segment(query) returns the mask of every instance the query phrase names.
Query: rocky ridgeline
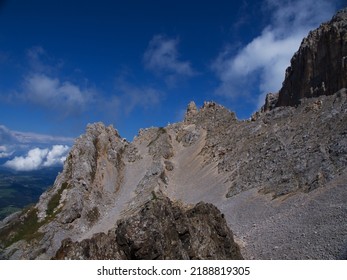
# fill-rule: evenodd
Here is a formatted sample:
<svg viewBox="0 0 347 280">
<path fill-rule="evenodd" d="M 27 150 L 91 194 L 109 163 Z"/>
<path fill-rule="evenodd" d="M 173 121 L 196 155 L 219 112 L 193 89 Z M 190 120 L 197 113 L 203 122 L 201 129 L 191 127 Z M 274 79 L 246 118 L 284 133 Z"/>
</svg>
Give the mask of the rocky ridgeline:
<svg viewBox="0 0 347 280">
<path fill-rule="evenodd" d="M 318 187 L 323 186 L 346 168 L 347 160 L 347 140 L 346 136 L 347 110 L 346 89 L 343 89 L 331 97 L 323 96 L 316 98 L 301 100 L 301 104 L 297 108 L 287 107 L 280 107 L 259 116 L 255 121 L 225 121 L 211 122 L 207 134 L 207 142 L 202 152 L 209 155 L 209 158 L 218 162 L 218 169 L 220 173 L 227 173 L 230 186 L 227 196 L 232 196 L 250 188 L 259 188 L 265 193 L 272 193 L 276 197 L 298 191 L 308 192 Z"/>
<path fill-rule="evenodd" d="M 166 127 L 143 129 L 131 143 L 124 140 L 112 126 L 107 127 L 100 123 L 88 125 L 86 133 L 77 139 L 65 162 L 63 172 L 59 174 L 52 188 L 43 194 L 36 205 L 9 217 L 0 224 L 0 258 L 19 259 L 101 259 L 105 258 L 124 259 L 206 259 L 242 258 L 228 225 L 237 237 L 242 255 L 246 258 L 292 259 L 296 258 L 327 259 L 346 258 L 347 216 L 345 202 L 347 198 L 346 176 L 347 172 L 347 109 L 346 75 L 341 60 L 345 55 L 346 10 L 342 10 L 329 22 L 309 34 L 293 58 L 281 91 L 267 96 L 264 107 L 249 120 L 240 121 L 226 108 L 213 102 L 206 102 L 199 110 L 193 101 L 188 106 L 184 120 Z"/>
</svg>

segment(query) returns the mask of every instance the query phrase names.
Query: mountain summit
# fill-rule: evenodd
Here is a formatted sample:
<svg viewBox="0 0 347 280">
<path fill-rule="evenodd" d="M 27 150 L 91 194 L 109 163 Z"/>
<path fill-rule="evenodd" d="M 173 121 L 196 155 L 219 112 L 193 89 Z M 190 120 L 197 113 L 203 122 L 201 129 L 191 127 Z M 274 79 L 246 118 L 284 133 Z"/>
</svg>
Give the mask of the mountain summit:
<svg viewBox="0 0 347 280">
<path fill-rule="evenodd" d="M 86 133 L 77 139 L 65 162 L 63 172 L 59 174 L 52 188 L 43 194 L 36 205 L 5 219 L 0 225 L 0 258 L 19 259 L 239 259 L 339 259 L 347 257 L 347 124 L 346 57 L 347 9 L 336 14 L 330 22 L 323 24 L 304 39 L 298 51 L 294 56 L 279 94 L 268 95 L 263 109 L 247 121 L 238 121 L 234 113 L 214 102 L 207 102 L 199 109 L 192 101 L 188 106 L 184 121 L 164 127 L 143 129 L 131 143 L 122 138 L 113 127 L 98 123 L 88 125 Z"/>
</svg>

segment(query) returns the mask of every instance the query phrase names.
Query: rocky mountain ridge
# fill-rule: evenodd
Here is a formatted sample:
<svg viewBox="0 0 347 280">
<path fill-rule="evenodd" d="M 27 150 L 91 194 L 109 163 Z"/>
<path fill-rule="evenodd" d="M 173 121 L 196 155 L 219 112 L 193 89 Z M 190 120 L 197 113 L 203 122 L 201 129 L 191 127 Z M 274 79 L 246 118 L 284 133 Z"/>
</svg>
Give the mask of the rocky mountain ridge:
<svg viewBox="0 0 347 280">
<path fill-rule="evenodd" d="M 323 60 L 327 65 L 312 62 L 302 49 L 313 49 L 321 41 L 325 48 L 317 47 L 315 57 L 326 57 L 319 52 L 332 54 L 336 44 L 324 31 L 331 32 L 337 26 L 340 34 L 346 34 L 346 8 L 329 22 L 310 34 L 293 58 L 291 67 L 279 94 L 268 95 L 264 107 L 249 120 L 239 121 L 233 112 L 213 102 L 206 102 L 199 110 L 193 102 L 189 103 L 184 120 L 166 127 L 143 129 L 131 143 L 122 138 L 113 127 L 97 123 L 88 125 L 86 133 L 78 138 L 52 188 L 43 194 L 36 205 L 5 219 L 0 225 L 0 257 L 14 259 L 91 259 L 113 258 L 117 259 L 142 258 L 164 259 L 169 258 L 225 259 L 230 258 L 263 259 L 334 259 L 347 258 L 347 92 L 343 85 L 347 80 L 345 72 L 335 74 L 344 81 L 335 92 L 317 91 L 317 96 L 306 96 L 300 90 L 286 94 L 287 85 L 297 83 L 302 90 L 311 80 L 307 75 L 303 83 L 290 77 L 301 77 L 303 65 L 310 65 L 318 77 L 326 76 L 326 68 L 335 71 L 336 60 Z M 344 55 L 344 46 L 339 54 Z"/>
</svg>

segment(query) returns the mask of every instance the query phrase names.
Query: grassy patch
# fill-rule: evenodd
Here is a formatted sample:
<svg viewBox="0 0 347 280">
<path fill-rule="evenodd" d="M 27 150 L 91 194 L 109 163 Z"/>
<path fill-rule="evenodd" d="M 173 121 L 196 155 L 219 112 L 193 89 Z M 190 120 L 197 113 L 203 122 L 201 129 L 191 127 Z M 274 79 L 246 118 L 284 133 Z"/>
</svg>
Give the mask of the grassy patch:
<svg viewBox="0 0 347 280">
<path fill-rule="evenodd" d="M 34 206 L 28 207 L 23 210 L 19 218 L 4 227 L 0 231 L 0 243 L 7 247 L 20 240 L 24 240 L 29 241 L 36 238 L 37 239 L 42 237 L 42 233 L 38 231 L 41 226 L 47 223 L 53 219 L 58 213 L 57 208 L 58 207 L 62 192 L 70 186 L 65 182 L 64 182 L 59 190 L 52 196 L 47 205 L 47 209 L 46 211 L 47 217 L 44 221 L 39 222 L 37 214 L 37 210 Z"/>
<path fill-rule="evenodd" d="M 61 197 L 63 191 L 68 188 L 69 184 L 68 186 L 67 182 L 64 182 L 59 190 L 52 196 L 47 205 L 46 213 L 48 217 L 53 217 L 57 214 L 55 210 L 59 205 L 59 204 Z"/>
<path fill-rule="evenodd" d="M 29 241 L 35 238 L 41 237 L 41 233 L 37 232 L 43 223 L 38 221 L 37 213 L 37 209 L 32 206 L 29 208 L 25 209 L 19 219 L 3 228 L 0 231 L 0 242 L 6 247 L 7 247 L 20 240 L 24 240 Z"/>
</svg>

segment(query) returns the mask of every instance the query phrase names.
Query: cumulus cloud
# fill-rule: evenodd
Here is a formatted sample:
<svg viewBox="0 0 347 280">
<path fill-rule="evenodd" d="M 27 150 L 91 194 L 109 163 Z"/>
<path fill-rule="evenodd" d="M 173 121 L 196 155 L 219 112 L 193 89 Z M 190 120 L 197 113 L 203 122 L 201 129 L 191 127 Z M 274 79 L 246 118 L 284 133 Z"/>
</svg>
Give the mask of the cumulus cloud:
<svg viewBox="0 0 347 280">
<path fill-rule="evenodd" d="M 3 94 L 0 98 L 6 102 L 14 104 L 26 102 L 36 105 L 46 111 L 50 112 L 59 118 L 64 118 L 73 115 L 78 115 L 86 111 L 91 104 L 95 101 L 95 97 L 98 93 L 96 89 L 85 84 L 87 80 L 83 78 L 82 84 L 78 82 L 62 78 L 61 69 L 64 63 L 63 61 L 50 57 L 44 48 L 40 46 L 36 46 L 27 50 L 26 57 L 29 66 L 20 83 L 18 88 L 14 89 L 10 92 Z"/>
<path fill-rule="evenodd" d="M 162 35 L 157 35 L 152 38 L 144 54 L 143 61 L 146 68 L 158 74 L 165 76 L 166 82 L 170 84 L 174 84 L 177 79 L 181 77 L 191 77 L 197 74 L 193 69 L 189 61 L 183 61 L 179 59 L 179 54 L 177 48 L 179 41 L 178 39 L 171 39 L 166 37 Z"/>
<path fill-rule="evenodd" d="M 50 149 L 46 148 L 46 149 L 35 148 L 30 150 L 25 156 L 19 156 L 7 161 L 3 166 L 13 169 L 17 171 L 30 171 L 39 169 L 45 167 L 49 167 L 53 166 L 62 165 L 66 158 L 66 155 L 69 149 L 69 147 L 65 145 L 55 145 Z"/>
<path fill-rule="evenodd" d="M 34 73 L 29 75 L 25 78 L 23 89 L 23 97 L 27 100 L 41 106 L 52 109 L 58 109 L 65 114 L 73 114 L 78 113 L 84 110 L 87 104 L 91 102 L 93 95 L 93 91 L 88 89 L 82 89 L 77 85 L 67 81 L 62 82 L 60 79 L 47 76 L 43 74 Z"/>
<path fill-rule="evenodd" d="M 47 155 L 48 151 L 48 149 L 42 149 L 37 148 L 30 150 L 26 156 L 24 157 L 22 156 L 16 157 L 13 159 L 8 161 L 3 165 L 5 166 L 12 169 L 19 171 L 29 171 L 39 169 L 42 165 L 44 159 Z"/>
<path fill-rule="evenodd" d="M 32 150 L 36 147 L 40 147 L 42 151 L 47 151 L 46 161 L 44 162 L 45 166 L 51 166 L 54 162 L 58 164 L 59 162 L 58 158 L 59 153 L 65 149 L 73 143 L 73 138 L 40 134 L 29 132 L 25 132 L 15 131 L 8 129 L 5 125 L 0 125 L 0 158 L 10 158 L 16 155 L 21 155 L 26 154 L 28 150 Z M 14 164 L 14 165 L 27 164 L 27 163 L 31 157 L 26 156 L 18 157 L 13 159 L 14 161 L 10 160 L 7 167 L 10 167 Z M 35 161 L 31 164 L 33 166 L 39 162 Z M 46 147 L 53 147 L 50 149 Z"/>
<path fill-rule="evenodd" d="M 284 0 L 282 1 L 268 0 L 264 2 L 264 10 L 268 15 L 270 22 L 262 31 L 260 35 L 255 38 L 236 52 L 229 46 L 219 54 L 213 63 L 212 67 L 220 81 L 220 84 L 216 91 L 217 94 L 225 96 L 232 99 L 245 98 L 250 98 L 254 104 L 258 103 L 258 107 L 264 103 L 265 94 L 269 92 L 275 92 L 279 90 L 284 79 L 285 69 L 289 66 L 291 58 L 298 48 L 303 37 L 307 35 L 309 31 L 319 26 L 320 23 L 330 19 L 334 12 L 336 1 L 324 0 Z M 254 98 L 250 93 L 254 87 L 257 87 L 258 98 Z"/>
<path fill-rule="evenodd" d="M 69 147 L 65 145 L 66 146 L 60 145 L 54 145 L 51 150 L 48 151 L 45 161 L 43 162 L 43 166 L 46 167 L 54 166 L 63 164 L 66 158 L 66 155 L 69 149 Z"/>
</svg>

